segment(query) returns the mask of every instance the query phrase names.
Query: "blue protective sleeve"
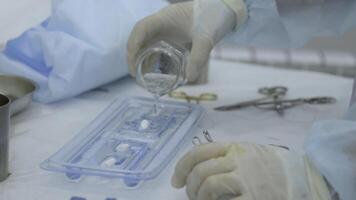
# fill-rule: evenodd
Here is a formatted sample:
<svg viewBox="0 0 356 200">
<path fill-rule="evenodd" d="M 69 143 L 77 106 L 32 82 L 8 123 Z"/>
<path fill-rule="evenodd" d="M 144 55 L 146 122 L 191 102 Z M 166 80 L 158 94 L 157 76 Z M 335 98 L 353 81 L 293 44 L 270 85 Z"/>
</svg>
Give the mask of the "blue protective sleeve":
<svg viewBox="0 0 356 200">
<path fill-rule="evenodd" d="M 40 25 L 29 30 L 22 34 L 19 38 L 12 40 L 8 41 L 5 49 L 3 53 L 9 58 L 20 62 L 25 63 L 31 68 L 42 75 L 48 76 L 52 68 L 51 66 L 47 66 L 43 58 L 43 54 L 41 46 L 39 45 L 41 42 L 41 38 L 36 36 L 46 31 L 46 24 L 45 22 Z"/>
</svg>

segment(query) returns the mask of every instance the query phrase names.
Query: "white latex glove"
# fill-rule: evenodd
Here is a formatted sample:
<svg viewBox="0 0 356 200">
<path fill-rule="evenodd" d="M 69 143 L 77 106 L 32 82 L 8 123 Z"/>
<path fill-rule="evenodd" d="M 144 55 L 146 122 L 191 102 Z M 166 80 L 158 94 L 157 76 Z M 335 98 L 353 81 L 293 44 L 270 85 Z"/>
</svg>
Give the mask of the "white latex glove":
<svg viewBox="0 0 356 200">
<path fill-rule="evenodd" d="M 128 62 L 130 66 L 130 74 L 135 77 L 136 73 L 136 60 L 138 52 L 146 46 L 160 39 L 166 39 L 171 40 L 183 46 L 192 45 L 191 51 L 186 69 L 188 82 L 193 83 L 198 82 L 207 66 L 210 53 L 215 44 L 221 40 L 228 32 L 230 32 L 245 20 L 246 10 L 243 0 L 238 0 L 241 12 L 235 15 L 235 8 L 231 8 L 220 0 L 196 0 L 193 2 L 186 2 L 170 5 L 158 12 L 145 18 L 136 24 L 132 32 L 128 42 Z"/>
<path fill-rule="evenodd" d="M 190 200 L 213 200 L 222 199 L 245 200 L 326 200 L 330 199 L 330 193 L 324 180 L 308 160 L 284 149 L 276 147 L 259 145 L 247 143 L 233 144 L 223 144 L 213 143 L 199 146 L 185 155 L 179 162 L 176 167 L 175 173 L 172 179 L 172 185 L 177 188 L 185 187 Z"/>
</svg>

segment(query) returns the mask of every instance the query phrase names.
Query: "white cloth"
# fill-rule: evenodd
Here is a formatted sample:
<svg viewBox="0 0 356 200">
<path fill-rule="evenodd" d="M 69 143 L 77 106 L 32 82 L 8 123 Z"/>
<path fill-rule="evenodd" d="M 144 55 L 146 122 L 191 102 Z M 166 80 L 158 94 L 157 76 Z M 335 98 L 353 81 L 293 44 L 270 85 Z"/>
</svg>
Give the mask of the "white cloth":
<svg viewBox="0 0 356 200">
<path fill-rule="evenodd" d="M 212 60 L 210 82 L 206 85 L 184 87 L 180 89 L 185 91 L 189 94 L 199 94 L 205 92 L 214 92 L 219 94 L 219 101 L 213 102 L 200 102 L 207 111 L 206 118 L 195 133 L 200 135 L 202 130 L 208 129 L 215 141 L 246 141 L 267 144 L 285 145 L 301 153 L 305 134 L 310 128 L 315 120 L 340 118 L 347 109 L 352 87 L 352 80 L 345 78 L 317 73 L 272 69 L 259 66 L 218 61 Z M 108 197 L 114 197 L 118 200 L 137 199 L 154 200 L 158 199 L 177 200 L 187 199 L 185 191 L 173 189 L 170 185 L 170 180 L 176 162 L 183 154 L 192 147 L 189 141 L 184 145 L 179 153 L 158 178 L 145 184 L 138 190 L 129 191 L 116 188 L 116 184 L 106 184 L 98 182 L 90 184 L 85 182 L 75 183 L 68 183 L 62 174 L 46 172 L 39 168 L 39 164 L 54 153 L 74 136 L 102 111 L 119 93 L 121 97 L 140 95 L 151 95 L 141 88 L 131 79 L 127 78 L 96 90 L 66 101 L 45 105 L 36 103 L 23 113 L 12 118 L 10 149 L 10 171 L 12 175 L 4 182 L 0 183 L 0 199 L 13 200 L 24 199 L 31 200 L 48 199 L 59 200 L 68 199 L 72 196 L 80 196 L 85 197 L 89 200 L 103 200 Z M 321 106 L 312 106 L 306 105 L 287 110 L 283 119 L 273 111 L 264 111 L 253 108 L 244 110 L 224 113 L 213 111 L 213 107 L 232 103 L 258 97 L 257 88 L 264 86 L 273 86 L 276 85 L 286 85 L 290 90 L 287 98 L 327 95 L 335 96 L 339 100 L 335 105 Z"/>
</svg>

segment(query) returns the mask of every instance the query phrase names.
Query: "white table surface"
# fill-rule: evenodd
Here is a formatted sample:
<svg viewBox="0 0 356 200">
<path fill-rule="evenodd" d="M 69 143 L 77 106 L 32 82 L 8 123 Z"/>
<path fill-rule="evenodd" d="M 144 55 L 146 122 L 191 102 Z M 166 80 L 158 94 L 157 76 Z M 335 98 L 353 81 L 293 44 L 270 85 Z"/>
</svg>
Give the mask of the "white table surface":
<svg viewBox="0 0 356 200">
<path fill-rule="evenodd" d="M 277 69 L 273 69 L 257 66 L 212 60 L 209 83 L 201 86 L 187 86 L 180 89 L 192 94 L 199 94 L 203 92 L 214 92 L 219 94 L 219 101 L 202 104 L 207 111 L 206 118 L 195 133 L 199 134 L 202 129 L 208 129 L 216 141 L 229 142 L 250 141 L 265 144 L 276 144 L 285 145 L 301 153 L 304 138 L 314 121 L 341 117 L 347 108 L 352 88 L 352 80 L 340 77 L 316 73 Z M 75 98 L 48 105 L 35 103 L 26 111 L 12 118 L 10 149 L 10 170 L 12 174 L 5 182 L 0 183 L 0 200 L 7 200 L 23 199 L 30 200 L 68 200 L 73 196 L 80 196 L 90 200 L 103 200 L 107 197 L 114 197 L 118 199 L 141 199 L 150 200 L 163 199 L 182 200 L 187 199 L 184 190 L 173 189 L 170 185 L 170 177 L 173 171 L 174 165 L 180 156 L 191 148 L 191 144 L 186 144 L 160 176 L 154 180 L 147 182 L 138 190 L 117 189 L 117 185 L 100 180 L 75 183 L 69 183 L 62 175 L 44 171 L 39 168 L 39 164 L 59 149 L 101 112 L 116 96 L 122 97 L 137 96 L 150 96 L 144 90 L 136 85 L 132 79 L 127 78 Z M 284 117 L 280 117 L 274 111 L 264 111 L 253 108 L 230 112 L 216 112 L 211 109 L 216 106 L 246 100 L 257 97 L 257 88 L 264 86 L 274 86 L 283 85 L 290 89 L 288 98 L 327 95 L 335 96 L 339 100 L 335 105 L 319 106 L 306 105 L 287 110 Z"/>
</svg>

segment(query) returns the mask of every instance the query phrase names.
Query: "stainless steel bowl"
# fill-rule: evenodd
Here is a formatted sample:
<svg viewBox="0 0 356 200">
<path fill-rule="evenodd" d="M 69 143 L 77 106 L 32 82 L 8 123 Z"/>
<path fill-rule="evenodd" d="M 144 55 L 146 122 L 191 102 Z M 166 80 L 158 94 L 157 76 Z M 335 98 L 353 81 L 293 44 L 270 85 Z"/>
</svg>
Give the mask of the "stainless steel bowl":
<svg viewBox="0 0 356 200">
<path fill-rule="evenodd" d="M 19 113 L 28 107 L 32 101 L 32 96 L 34 92 L 35 92 L 37 88 L 36 84 L 32 81 L 28 79 L 22 77 L 10 75 L 0 75 L 0 94 L 6 95 L 11 101 L 11 115 L 14 115 Z"/>
</svg>

